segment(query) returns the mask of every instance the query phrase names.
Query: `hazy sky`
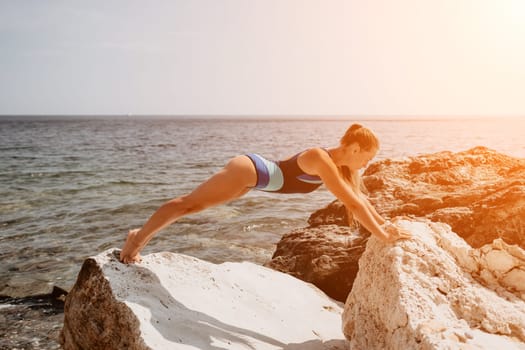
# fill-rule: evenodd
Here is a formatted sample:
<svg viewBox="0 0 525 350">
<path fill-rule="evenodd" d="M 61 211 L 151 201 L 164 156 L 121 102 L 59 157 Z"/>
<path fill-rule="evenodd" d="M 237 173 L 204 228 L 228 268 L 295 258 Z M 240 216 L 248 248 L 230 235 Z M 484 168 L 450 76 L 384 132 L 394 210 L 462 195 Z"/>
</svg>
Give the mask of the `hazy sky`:
<svg viewBox="0 0 525 350">
<path fill-rule="evenodd" d="M 525 0 L 358 0 L 354 1 L 318 0 L 194 0 L 176 1 L 92 0 L 86 1 L 0 0 L 0 114 L 83 114 L 288 115 L 525 115 Z"/>
</svg>

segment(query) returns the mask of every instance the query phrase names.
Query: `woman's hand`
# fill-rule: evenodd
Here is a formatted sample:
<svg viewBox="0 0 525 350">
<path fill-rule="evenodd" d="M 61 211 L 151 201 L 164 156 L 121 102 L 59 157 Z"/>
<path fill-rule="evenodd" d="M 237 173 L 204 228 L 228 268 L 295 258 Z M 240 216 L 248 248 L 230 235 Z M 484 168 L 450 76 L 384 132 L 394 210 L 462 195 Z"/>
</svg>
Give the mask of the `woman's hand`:
<svg viewBox="0 0 525 350">
<path fill-rule="evenodd" d="M 410 239 L 412 236 L 410 232 L 395 225 L 395 224 L 390 223 L 386 225 L 385 226 L 385 230 L 389 235 L 389 241 L 394 242 L 398 240 L 406 239 Z"/>
<path fill-rule="evenodd" d="M 120 253 L 120 258 L 121 262 L 128 264 L 129 263 L 133 263 L 140 262 L 142 259 L 139 253 L 140 251 L 140 245 L 136 243 L 136 236 L 140 229 L 129 230 L 125 244 Z"/>
<path fill-rule="evenodd" d="M 401 216 L 397 216 L 392 219 L 392 221 L 394 224 L 402 220 L 410 221 L 414 221 L 414 218 L 408 216 L 402 215 Z"/>
</svg>

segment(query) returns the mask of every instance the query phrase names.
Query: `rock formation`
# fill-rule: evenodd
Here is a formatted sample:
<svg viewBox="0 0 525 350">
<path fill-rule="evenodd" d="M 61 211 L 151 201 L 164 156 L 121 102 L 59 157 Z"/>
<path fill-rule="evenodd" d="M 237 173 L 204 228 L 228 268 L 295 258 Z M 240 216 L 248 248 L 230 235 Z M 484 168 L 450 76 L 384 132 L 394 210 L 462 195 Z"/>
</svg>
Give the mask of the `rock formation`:
<svg viewBox="0 0 525 350">
<path fill-rule="evenodd" d="M 385 244 L 374 237 L 369 239 L 366 249 L 359 262 L 359 270 L 352 290 L 347 299 L 343 316 L 343 331 L 354 349 L 525 349 L 525 250 L 507 244 L 500 239 L 479 249 L 473 248 L 451 231 L 449 225 L 422 221 L 401 221 L 400 225 L 412 233 L 415 238 L 390 245 Z"/>
<path fill-rule="evenodd" d="M 474 247 L 480 247 L 500 237 L 510 244 L 517 244 L 525 249 L 525 160 L 504 155 L 483 147 L 478 147 L 460 153 L 442 152 L 394 160 L 387 159 L 371 164 L 362 177 L 369 192 L 369 198 L 381 214 L 388 217 L 401 216 L 427 217 L 433 221 L 446 222 L 458 234 Z M 312 214 L 309 220 L 311 226 L 330 224 L 344 225 L 348 222 L 344 208 L 338 201 Z"/>
<path fill-rule="evenodd" d="M 293 277 L 252 263 L 225 263 L 217 265 L 184 255 L 169 253 L 161 253 L 144 256 L 142 263 L 129 265 L 121 264 L 116 257 L 117 250 L 109 250 L 84 262 L 76 283 L 66 298 L 64 326 L 61 337 L 62 346 L 66 349 L 204 349 L 245 349 L 328 350 L 346 349 L 346 342 L 340 328 L 342 307 L 316 288 Z"/>
<path fill-rule="evenodd" d="M 314 284 L 322 290 L 329 296 L 339 301 L 344 302 L 352 287 L 358 268 L 358 261 L 364 251 L 369 234 L 361 232 L 358 229 L 333 225 L 325 225 L 320 227 L 296 229 L 284 235 L 279 242 L 272 258 L 272 260 L 265 265 L 276 270 L 290 274 L 300 279 Z"/>
</svg>

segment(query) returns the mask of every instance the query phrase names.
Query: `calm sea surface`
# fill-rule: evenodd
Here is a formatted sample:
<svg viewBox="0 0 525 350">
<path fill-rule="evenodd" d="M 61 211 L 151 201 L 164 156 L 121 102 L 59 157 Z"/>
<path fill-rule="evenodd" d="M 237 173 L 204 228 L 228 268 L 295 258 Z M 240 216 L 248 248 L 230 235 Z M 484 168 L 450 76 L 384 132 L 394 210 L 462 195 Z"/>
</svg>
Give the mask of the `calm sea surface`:
<svg viewBox="0 0 525 350">
<path fill-rule="evenodd" d="M 111 247 L 121 247 L 128 229 L 139 227 L 164 201 L 188 192 L 219 169 L 233 156 L 250 152 L 257 152 L 271 159 L 280 159 L 312 146 L 334 147 L 352 121 L 128 120 L 0 121 L 0 295 L 20 296 L 48 292 L 54 284 L 68 290 L 74 282 L 83 260 Z M 292 229 L 305 226 L 308 215 L 334 198 L 322 188 L 308 195 L 279 195 L 253 191 L 237 201 L 184 218 L 161 232 L 152 240 L 143 253 L 170 251 L 188 254 L 214 262 L 247 260 L 262 263 L 269 259 L 281 235 Z M 382 141 L 382 147 L 377 159 L 408 156 L 446 150 L 459 151 L 482 145 L 513 156 L 525 157 L 524 119 L 505 120 L 441 120 L 359 121 L 375 131 Z"/>
</svg>

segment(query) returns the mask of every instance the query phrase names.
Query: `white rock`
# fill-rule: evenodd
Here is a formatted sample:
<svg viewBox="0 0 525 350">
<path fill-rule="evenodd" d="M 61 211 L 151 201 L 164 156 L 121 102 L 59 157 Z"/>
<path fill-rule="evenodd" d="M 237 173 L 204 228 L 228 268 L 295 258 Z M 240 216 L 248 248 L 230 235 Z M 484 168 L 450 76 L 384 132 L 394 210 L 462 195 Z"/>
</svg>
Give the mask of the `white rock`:
<svg viewBox="0 0 525 350">
<path fill-rule="evenodd" d="M 479 274 L 492 274 L 484 255 L 494 250 L 504 251 L 512 256 L 512 261 L 519 267 L 525 267 L 522 250 L 495 241 L 494 246 L 473 249 L 454 233 L 448 225 L 424 222 L 401 221 L 401 225 L 413 234 L 413 239 L 388 245 L 372 237 L 368 242 L 366 250 L 359 262 L 359 271 L 350 294 L 347 299 L 343 316 L 343 331 L 351 343 L 352 350 L 388 349 L 525 349 L 525 302 L 520 291 L 494 277 L 488 285 Z M 522 271 L 515 269 L 501 276 L 513 277 L 512 283 L 520 283 L 522 277 L 519 272 L 509 275 L 513 271 Z M 496 266 L 498 271 L 507 269 L 500 264 Z"/>
<path fill-rule="evenodd" d="M 525 269 L 520 269 L 516 268 L 507 273 L 503 279 L 502 278 L 502 283 L 506 286 L 510 287 L 516 290 L 521 292 L 525 291 Z"/>
<path fill-rule="evenodd" d="M 499 275 L 507 272 L 513 268 L 518 264 L 515 260 L 510 254 L 503 250 L 492 250 L 483 256 L 489 269 L 495 272 Z"/>
<path fill-rule="evenodd" d="M 62 342 L 65 349 L 204 349 L 297 349 L 347 349 L 347 343 L 341 331 L 341 305 L 328 298 L 314 286 L 301 281 L 291 276 L 251 263 L 225 263 L 218 265 L 180 254 L 160 253 L 144 256 L 141 264 L 123 265 L 115 257 L 115 252 L 110 250 L 86 260 L 75 285 L 67 297 Z"/>
</svg>

